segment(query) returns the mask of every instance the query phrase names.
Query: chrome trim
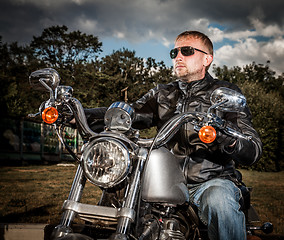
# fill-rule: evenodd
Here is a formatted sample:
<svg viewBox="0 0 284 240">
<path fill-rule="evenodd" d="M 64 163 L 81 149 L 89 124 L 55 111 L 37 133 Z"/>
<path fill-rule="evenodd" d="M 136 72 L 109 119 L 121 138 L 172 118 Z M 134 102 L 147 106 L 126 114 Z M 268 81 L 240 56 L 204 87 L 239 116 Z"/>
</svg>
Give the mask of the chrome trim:
<svg viewBox="0 0 284 240">
<path fill-rule="evenodd" d="M 210 101 L 213 105 L 208 109 L 208 113 L 213 109 L 217 109 L 223 112 L 238 112 L 243 111 L 246 105 L 246 100 L 245 96 L 241 93 L 229 88 L 224 87 L 220 87 L 220 88 L 215 89 L 212 93 L 210 97 Z"/>
<path fill-rule="evenodd" d="M 74 114 L 76 121 L 76 122 L 79 126 L 79 130 L 82 135 L 83 138 L 89 138 L 97 135 L 96 133 L 91 130 L 87 122 L 87 121 L 83 106 L 81 105 L 80 101 L 75 98 L 71 97 L 66 97 L 65 95 L 66 104 Z"/>
<path fill-rule="evenodd" d="M 157 134 L 155 139 L 139 139 L 137 143 L 141 146 L 146 147 L 150 147 L 151 143 L 152 145 L 154 140 L 155 142 L 155 147 L 161 146 L 167 143 L 174 135 L 180 128 L 183 124 L 187 123 L 196 119 L 197 119 L 203 115 L 198 116 L 196 113 L 188 112 L 186 113 L 182 113 L 177 115 L 172 118 L 165 124 L 164 123 L 164 127 L 160 129 L 158 134 Z"/>
<path fill-rule="evenodd" d="M 126 234 L 130 227 L 132 221 L 136 220 L 135 219 L 135 212 L 134 210 L 137 203 L 138 198 L 137 197 L 139 193 L 141 184 L 141 176 L 143 172 L 145 163 L 148 155 L 148 151 L 144 148 L 140 148 L 139 152 L 138 153 L 138 160 L 136 168 L 134 174 L 133 179 L 130 184 L 125 196 L 126 196 L 126 198 L 124 204 L 124 209 L 129 209 L 133 211 L 134 215 L 133 214 L 133 219 L 123 215 L 118 218 L 118 222 L 117 226 L 116 233 L 121 234 Z"/>
<path fill-rule="evenodd" d="M 73 88 L 70 86 L 66 86 L 60 85 L 62 86 L 58 86 L 55 90 L 56 93 L 54 94 L 58 97 L 57 98 L 61 99 L 65 99 L 67 97 L 72 97 L 73 92 Z"/>
<path fill-rule="evenodd" d="M 78 215 L 92 219 L 112 220 L 116 220 L 121 217 L 125 217 L 131 219 L 129 220 L 134 221 L 135 217 L 135 212 L 133 209 L 124 207 L 122 208 L 114 208 L 110 207 L 93 205 L 89 204 L 85 204 L 69 200 L 65 200 L 62 208 L 65 212 L 65 210 L 70 210 L 76 212 Z"/>
<path fill-rule="evenodd" d="M 104 118 L 105 127 L 107 130 L 123 132 L 126 132 L 131 129 L 134 112 L 133 108 L 129 105 L 123 102 L 116 102 L 112 104 L 111 104 L 107 111 L 106 112 Z"/>
<path fill-rule="evenodd" d="M 132 119 L 134 112 L 134 111 L 132 107 L 131 106 L 124 102 L 116 102 L 112 103 L 108 109 L 109 110 L 113 108 L 120 108 L 127 112 L 130 116 Z"/>
</svg>

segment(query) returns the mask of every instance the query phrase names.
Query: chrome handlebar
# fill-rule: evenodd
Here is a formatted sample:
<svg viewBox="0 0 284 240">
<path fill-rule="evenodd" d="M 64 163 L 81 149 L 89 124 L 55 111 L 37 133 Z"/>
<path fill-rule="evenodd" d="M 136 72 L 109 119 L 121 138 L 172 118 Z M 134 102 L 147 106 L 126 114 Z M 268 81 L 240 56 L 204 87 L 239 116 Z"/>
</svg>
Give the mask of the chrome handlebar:
<svg viewBox="0 0 284 240">
<path fill-rule="evenodd" d="M 155 138 L 149 139 L 145 139 L 139 138 L 136 143 L 137 144 L 142 147 L 150 147 L 154 143 L 154 147 L 161 146 L 165 144 L 173 137 L 183 124 L 190 122 L 194 125 L 194 129 L 198 131 L 202 126 L 209 125 L 221 130 L 226 134 L 234 137 L 244 139 L 250 141 L 252 137 L 243 134 L 231 128 L 227 127 L 222 127 L 223 123 L 223 120 L 217 116 L 211 113 L 188 112 L 179 114 L 167 121 L 159 131 Z M 66 105 L 73 114 L 78 125 L 78 129 L 83 138 L 87 139 L 97 135 L 97 133 L 93 132 L 90 128 L 87 122 L 86 116 L 83 108 L 79 100 L 70 96 L 72 94 L 66 94 L 61 96 L 55 100 L 55 105 Z M 29 117 L 34 117 L 40 114 L 40 112 L 35 114 L 29 114 Z"/>
<path fill-rule="evenodd" d="M 198 114 L 194 113 L 183 113 L 178 115 L 177 115 L 172 118 L 166 122 L 162 128 L 159 131 L 155 138 L 149 139 L 139 139 L 137 143 L 141 146 L 146 147 L 150 147 L 155 141 L 154 146 L 157 147 L 166 144 L 174 135 L 180 128 L 183 124 L 190 122 L 194 120 L 198 119 Z"/>
</svg>

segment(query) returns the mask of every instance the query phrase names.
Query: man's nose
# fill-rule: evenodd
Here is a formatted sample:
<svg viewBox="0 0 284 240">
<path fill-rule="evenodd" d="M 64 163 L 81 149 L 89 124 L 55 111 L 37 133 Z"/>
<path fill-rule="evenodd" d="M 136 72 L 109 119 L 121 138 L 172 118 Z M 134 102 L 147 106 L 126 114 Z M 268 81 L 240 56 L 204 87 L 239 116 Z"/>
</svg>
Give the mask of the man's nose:
<svg viewBox="0 0 284 240">
<path fill-rule="evenodd" d="M 179 59 L 183 59 L 184 56 L 182 54 L 180 49 L 178 49 L 178 54 L 177 52 L 176 60 Z"/>
</svg>

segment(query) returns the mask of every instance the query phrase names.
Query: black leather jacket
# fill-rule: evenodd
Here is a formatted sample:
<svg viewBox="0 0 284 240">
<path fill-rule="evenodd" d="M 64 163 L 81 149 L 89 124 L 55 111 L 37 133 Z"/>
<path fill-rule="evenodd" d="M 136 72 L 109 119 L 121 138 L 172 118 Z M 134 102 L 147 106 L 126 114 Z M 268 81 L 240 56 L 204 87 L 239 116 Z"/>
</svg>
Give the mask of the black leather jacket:
<svg viewBox="0 0 284 240">
<path fill-rule="evenodd" d="M 251 122 L 251 113 L 247 106 L 244 111 L 236 113 L 231 112 L 223 113 L 217 111 L 216 114 L 227 121 L 237 129 L 244 134 L 252 137 L 252 140 L 238 139 L 233 149 L 227 149 L 214 142 L 211 144 L 205 144 L 200 141 L 198 137 L 198 133 L 194 131 L 191 124 L 185 124 L 170 142 L 168 146 L 175 154 L 186 157 L 187 162 L 185 172 L 188 183 L 199 183 L 213 178 L 220 177 L 228 178 L 234 180 L 235 178 L 235 161 L 244 165 L 250 165 L 256 162 L 260 158 L 262 151 L 262 144 L 260 139 Z M 211 105 L 210 98 L 212 91 L 219 87 L 227 87 L 241 92 L 239 88 L 231 83 L 214 79 L 207 73 L 204 79 L 188 83 L 178 81 L 167 84 L 162 84 L 151 90 L 140 99 L 131 105 L 135 108 L 136 116 L 136 125 L 145 127 L 156 126 L 159 128 L 169 119 L 175 115 L 182 112 L 193 111 L 206 112 Z"/>
</svg>

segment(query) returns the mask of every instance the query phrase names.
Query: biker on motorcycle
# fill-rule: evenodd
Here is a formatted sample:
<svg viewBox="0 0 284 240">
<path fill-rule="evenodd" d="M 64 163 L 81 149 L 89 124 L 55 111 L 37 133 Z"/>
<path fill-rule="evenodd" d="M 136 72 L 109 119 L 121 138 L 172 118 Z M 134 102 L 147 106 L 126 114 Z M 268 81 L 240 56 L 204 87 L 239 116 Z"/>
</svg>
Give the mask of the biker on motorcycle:
<svg viewBox="0 0 284 240">
<path fill-rule="evenodd" d="M 240 205 L 241 193 L 235 167 L 235 162 L 245 165 L 250 165 L 258 161 L 262 152 L 262 144 L 257 132 L 253 127 L 251 121 L 251 114 L 247 105 L 242 112 L 221 112 L 214 110 L 216 115 L 225 120 L 225 125 L 251 137 L 250 139 L 238 139 L 219 132 L 215 141 L 209 144 L 201 142 L 196 131 L 192 129 L 192 124 L 185 124 L 167 145 L 169 151 L 176 156 L 185 159 L 185 171 L 191 202 L 197 209 L 200 219 L 208 228 L 209 239 L 246 239 L 245 217 Z M 213 60 L 213 45 L 211 41 L 205 34 L 195 31 L 186 31 L 177 36 L 174 49 L 169 52 L 173 62 L 174 72 L 178 78 L 177 81 L 167 84 L 161 84 L 151 90 L 140 99 L 132 104 L 136 114 L 135 125 L 138 129 L 154 126 L 161 127 L 164 123 L 175 115 L 184 112 L 194 111 L 207 112 L 211 105 L 210 100 L 211 92 L 220 87 L 230 88 L 240 92 L 239 88 L 231 83 L 215 79 L 207 72 Z M 90 123 L 104 115 L 105 109 L 85 110 Z"/>
</svg>

